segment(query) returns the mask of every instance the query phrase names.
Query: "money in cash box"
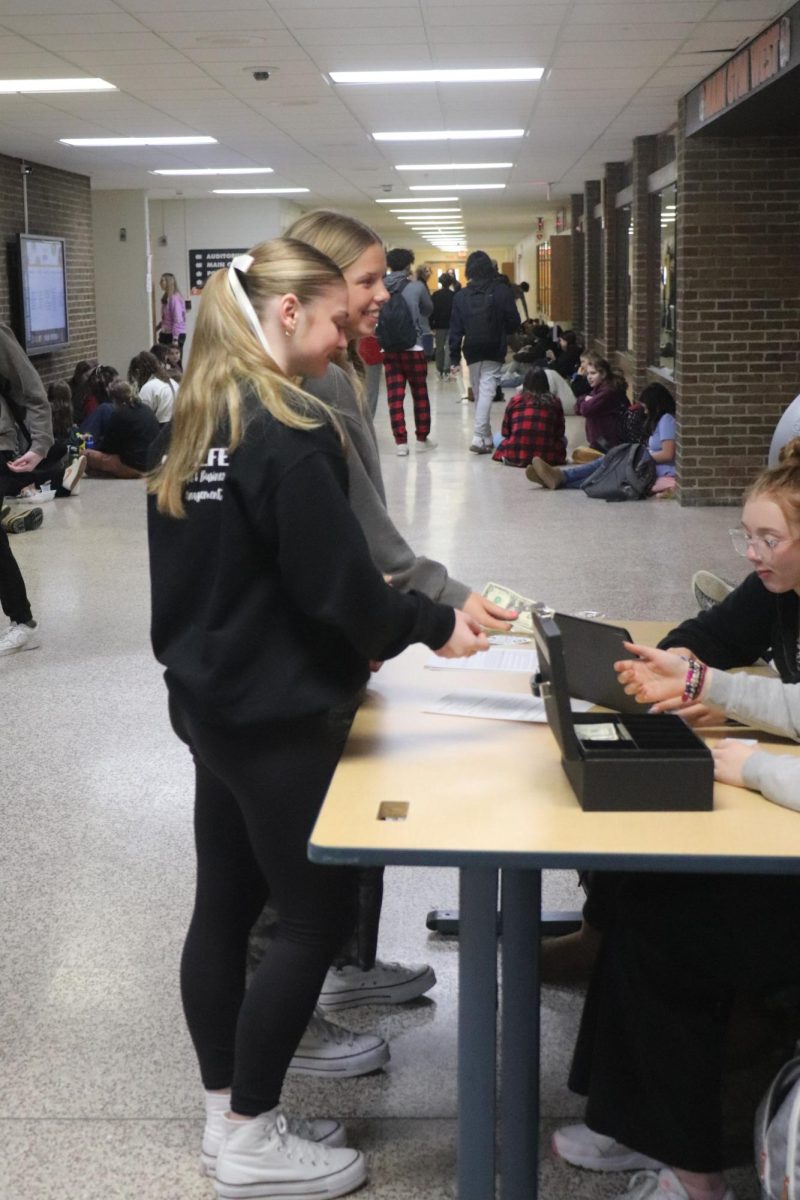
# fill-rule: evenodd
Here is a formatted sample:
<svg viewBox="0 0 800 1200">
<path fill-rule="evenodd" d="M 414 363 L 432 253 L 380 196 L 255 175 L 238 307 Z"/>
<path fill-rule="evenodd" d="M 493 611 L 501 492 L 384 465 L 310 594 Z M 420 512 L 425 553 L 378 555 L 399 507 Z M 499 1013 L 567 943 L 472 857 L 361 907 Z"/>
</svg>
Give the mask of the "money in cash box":
<svg viewBox="0 0 800 1200">
<path fill-rule="evenodd" d="M 534 613 L 533 624 L 539 663 L 539 686 L 549 725 L 561 750 L 562 766 L 584 811 L 701 811 L 713 809 L 713 758 L 707 746 L 680 718 L 672 714 L 572 713 L 560 630 L 554 620 Z"/>
</svg>

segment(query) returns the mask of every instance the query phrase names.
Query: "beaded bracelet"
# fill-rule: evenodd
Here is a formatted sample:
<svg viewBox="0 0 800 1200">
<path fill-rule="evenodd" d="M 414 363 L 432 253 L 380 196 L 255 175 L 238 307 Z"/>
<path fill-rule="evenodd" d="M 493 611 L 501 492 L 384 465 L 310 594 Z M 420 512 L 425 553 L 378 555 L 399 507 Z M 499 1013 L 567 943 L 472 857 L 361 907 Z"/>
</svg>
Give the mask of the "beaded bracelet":
<svg viewBox="0 0 800 1200">
<path fill-rule="evenodd" d="M 682 699 L 683 704 L 695 701 L 702 690 L 707 668 L 705 664 L 691 657 L 688 662 L 688 666 Z"/>
</svg>

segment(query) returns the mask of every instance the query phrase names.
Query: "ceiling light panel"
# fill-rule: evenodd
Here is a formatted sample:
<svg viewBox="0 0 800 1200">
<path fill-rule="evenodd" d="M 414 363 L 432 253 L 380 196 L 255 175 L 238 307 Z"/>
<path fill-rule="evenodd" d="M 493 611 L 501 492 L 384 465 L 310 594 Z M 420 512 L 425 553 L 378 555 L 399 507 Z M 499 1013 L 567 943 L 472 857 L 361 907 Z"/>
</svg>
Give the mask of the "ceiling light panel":
<svg viewBox="0 0 800 1200">
<path fill-rule="evenodd" d="M 510 139 L 520 138 L 524 136 L 524 129 L 514 129 L 455 130 L 433 131 L 401 131 L 373 132 L 371 135 L 374 140 L 380 142 L 422 142 L 460 140 L 477 140 Z"/>
<path fill-rule="evenodd" d="M 309 193 L 310 189 L 306 187 L 284 187 L 280 188 L 264 188 L 242 189 L 212 189 L 213 194 L 224 195 L 269 195 Z"/>
<path fill-rule="evenodd" d="M 62 144 L 87 148 L 113 147 L 170 146 L 182 146 L 216 144 L 217 139 L 209 136 L 188 136 L 186 137 L 117 137 L 89 138 L 63 138 L 59 139 Z"/>
<path fill-rule="evenodd" d="M 90 92 L 109 91 L 117 91 L 116 86 L 100 78 L 93 77 L 83 78 L 0 79 L 0 94 L 25 94 Z"/>
<path fill-rule="evenodd" d="M 521 68 L 474 68 L 371 71 L 358 71 L 328 72 L 332 81 L 338 84 L 365 85 L 427 83 L 477 83 L 528 82 L 540 80 L 544 68 L 536 67 L 523 67 Z"/>
<path fill-rule="evenodd" d="M 505 188 L 507 184 L 501 183 L 477 184 L 471 183 L 465 184 L 461 183 L 455 185 L 455 190 L 500 190 Z M 409 187 L 409 191 L 428 191 L 446 189 L 452 185 L 440 185 L 413 185 Z"/>
<path fill-rule="evenodd" d="M 274 169 L 267 167 L 240 167 L 236 168 L 198 168 L 156 169 L 149 173 L 161 176 L 208 176 L 253 175 L 274 173 Z"/>
<path fill-rule="evenodd" d="M 399 171 L 436 171 L 461 170 L 506 169 L 510 169 L 515 165 L 511 162 L 485 162 L 483 163 L 471 163 L 397 164 L 395 169 Z"/>
<path fill-rule="evenodd" d="M 406 204 L 435 203 L 441 203 L 454 202 L 459 200 L 459 196 L 447 196 L 445 197 L 425 197 L 424 201 L 420 198 L 405 198 L 383 199 L 377 199 L 375 203 L 382 204 Z"/>
</svg>

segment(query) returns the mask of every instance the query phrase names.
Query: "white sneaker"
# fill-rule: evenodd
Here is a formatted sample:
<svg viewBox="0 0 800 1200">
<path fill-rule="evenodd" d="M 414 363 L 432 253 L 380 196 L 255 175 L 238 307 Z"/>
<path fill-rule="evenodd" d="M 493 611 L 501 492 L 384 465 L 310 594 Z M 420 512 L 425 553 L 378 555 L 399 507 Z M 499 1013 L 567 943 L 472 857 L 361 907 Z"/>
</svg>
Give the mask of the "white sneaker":
<svg viewBox="0 0 800 1200">
<path fill-rule="evenodd" d="M 557 1155 L 572 1165 L 595 1171 L 660 1170 L 664 1164 L 637 1152 L 608 1136 L 596 1133 L 583 1123 L 560 1128 L 552 1136 L 552 1147 Z"/>
<path fill-rule="evenodd" d="M 617 1198 L 617 1200 L 688 1200 L 688 1193 L 674 1172 L 668 1168 L 664 1168 L 659 1171 L 639 1171 L 631 1180 L 627 1191 Z M 731 1188 L 726 1188 L 722 1200 L 737 1200 Z"/>
<path fill-rule="evenodd" d="M 693 597 L 701 610 L 707 610 L 721 603 L 734 589 L 734 585 L 714 574 L 704 570 L 700 570 L 693 575 L 691 583 Z"/>
<path fill-rule="evenodd" d="M 73 496 L 78 495 L 80 481 L 84 475 L 87 465 L 87 458 L 84 454 L 74 460 L 65 470 L 61 486 Z"/>
<path fill-rule="evenodd" d="M 38 624 L 31 625 L 13 622 L 0 638 L 0 656 L 10 655 L 19 651 L 31 650 L 39 647 L 41 643 Z"/>
<path fill-rule="evenodd" d="M 282 1200 L 326 1200 L 347 1194 L 362 1185 L 366 1179 L 366 1166 L 362 1153 L 351 1149 L 327 1147 L 298 1137 L 289 1132 L 288 1123 L 278 1108 L 247 1121 L 237 1121 L 223 1116 L 223 1136 L 216 1164 L 215 1189 L 221 1200 L 243 1200 L 248 1197 L 278 1197 Z"/>
<path fill-rule="evenodd" d="M 493 444 L 480 439 L 477 439 L 472 441 L 469 447 L 470 452 L 481 455 L 482 454 L 489 454 L 493 452 Z"/>
<path fill-rule="evenodd" d="M 204 1172 L 210 1176 L 214 1175 L 219 1151 L 225 1129 L 224 1118 L 230 1107 L 230 1094 L 205 1092 L 206 1119 L 201 1150 L 201 1161 Z M 346 1131 L 341 1123 L 331 1120 L 309 1120 L 287 1117 L 287 1125 L 290 1133 L 308 1141 L 333 1147 L 340 1147 L 346 1145 Z"/>
<path fill-rule="evenodd" d="M 402 457 L 409 455 L 409 449 L 407 443 L 401 444 L 396 444 L 396 455 Z"/>
<path fill-rule="evenodd" d="M 354 965 L 346 965 L 340 968 L 332 967 L 328 972 L 318 1002 L 319 1007 L 328 1010 L 374 1004 L 401 1004 L 416 998 L 429 990 L 436 984 L 436 978 L 433 969 L 428 964 L 414 964 L 406 966 L 395 962 L 384 963 L 377 959 L 373 968 L 365 971 Z"/>
<path fill-rule="evenodd" d="M 376 1035 L 358 1034 L 327 1021 L 317 1008 L 289 1064 L 289 1073 L 345 1078 L 363 1075 L 381 1068 L 389 1060 L 390 1054 L 388 1045 L 384 1039 Z"/>
<path fill-rule="evenodd" d="M 430 450 L 437 448 L 438 442 L 429 436 L 425 439 L 416 441 L 416 448 L 417 452 Z"/>
</svg>

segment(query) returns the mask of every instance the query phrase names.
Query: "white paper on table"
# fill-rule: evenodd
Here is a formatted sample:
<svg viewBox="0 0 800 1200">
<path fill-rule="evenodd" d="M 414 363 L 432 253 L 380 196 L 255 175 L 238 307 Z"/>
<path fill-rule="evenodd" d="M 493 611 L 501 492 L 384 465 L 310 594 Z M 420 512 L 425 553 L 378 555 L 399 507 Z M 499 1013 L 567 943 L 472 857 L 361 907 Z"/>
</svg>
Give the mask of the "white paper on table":
<svg viewBox="0 0 800 1200">
<path fill-rule="evenodd" d="M 484 693 L 467 691 L 450 693 L 430 703 L 423 711 L 441 715 L 456 716 L 541 723 L 546 723 L 544 703 L 540 698 L 523 694 L 498 692 Z M 572 712 L 586 712 L 592 707 L 591 703 L 583 700 L 571 700 Z"/>
<path fill-rule="evenodd" d="M 447 659 L 433 655 L 425 664 L 427 669 L 447 670 L 452 669 L 498 671 L 513 671 L 531 674 L 538 669 L 538 658 L 535 650 L 524 648 L 518 649 L 492 645 L 488 651 L 478 653 L 469 658 Z"/>
</svg>

